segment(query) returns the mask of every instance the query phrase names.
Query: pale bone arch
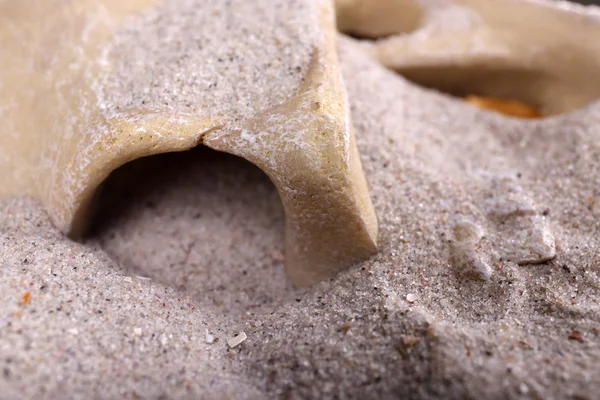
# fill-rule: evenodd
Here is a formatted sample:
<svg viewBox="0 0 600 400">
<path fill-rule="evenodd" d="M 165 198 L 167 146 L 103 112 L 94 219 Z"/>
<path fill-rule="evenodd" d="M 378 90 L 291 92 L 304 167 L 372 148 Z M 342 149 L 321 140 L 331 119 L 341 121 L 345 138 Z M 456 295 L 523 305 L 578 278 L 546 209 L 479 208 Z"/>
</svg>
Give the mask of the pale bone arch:
<svg viewBox="0 0 600 400">
<path fill-rule="evenodd" d="M 300 286 L 312 284 L 326 278 L 375 253 L 377 249 L 377 223 L 360 162 L 352 128 L 346 96 L 339 70 L 335 46 L 336 33 L 333 6 L 327 2 L 314 2 L 320 9 L 320 36 L 304 81 L 297 94 L 284 103 L 261 112 L 243 123 L 239 129 L 225 129 L 219 119 L 138 109 L 101 112 L 95 106 L 96 98 L 89 79 L 99 72 L 97 66 L 91 63 L 127 18 L 152 5 L 153 0 L 82 0 L 74 3 L 63 0 L 45 0 L 32 4 L 18 0 L 0 2 L 0 57 L 11 62 L 1 70 L 0 115 L 4 123 L 0 138 L 0 197 L 20 195 L 37 198 L 44 204 L 55 224 L 65 233 L 76 238 L 85 228 L 94 192 L 113 170 L 134 159 L 160 153 L 182 151 L 200 144 L 245 158 L 255 164 L 269 176 L 278 190 L 286 215 L 286 268 L 293 283 Z M 89 13 L 106 15 L 112 23 L 87 26 Z M 277 135 L 281 128 L 293 133 L 292 139 Z M 250 146 L 247 137 L 252 137 L 254 145 Z"/>
<path fill-rule="evenodd" d="M 384 33 L 384 37 L 367 46 L 369 53 L 385 66 L 422 85 L 458 95 L 478 94 L 515 99 L 540 107 L 544 115 L 552 115 L 570 112 L 593 102 L 600 97 L 600 10 L 585 9 L 580 5 L 540 0 L 337 0 L 338 26 L 355 35 L 373 38 L 377 32 Z"/>
</svg>

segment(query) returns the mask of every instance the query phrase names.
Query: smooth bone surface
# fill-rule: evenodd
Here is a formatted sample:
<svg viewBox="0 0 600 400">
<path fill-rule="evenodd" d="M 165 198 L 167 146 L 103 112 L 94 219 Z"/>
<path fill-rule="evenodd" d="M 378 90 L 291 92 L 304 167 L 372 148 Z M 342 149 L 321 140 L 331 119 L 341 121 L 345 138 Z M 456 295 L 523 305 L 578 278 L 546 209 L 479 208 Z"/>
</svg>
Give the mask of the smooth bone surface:
<svg viewBox="0 0 600 400">
<path fill-rule="evenodd" d="M 279 192 L 286 214 L 286 267 L 293 283 L 301 286 L 316 283 L 377 252 L 377 222 L 361 166 L 336 55 L 334 12 L 329 1 L 290 2 L 290 17 L 305 20 L 305 31 L 298 31 L 299 21 L 293 21 L 289 31 L 268 33 L 271 9 L 258 9 L 250 2 L 233 0 L 231 16 L 212 14 L 209 3 L 196 0 L 151 1 L 41 0 L 30 2 L 11 0 L 0 3 L 0 56 L 5 64 L 0 71 L 0 117 L 4 123 L 0 135 L 0 196 L 30 196 L 41 200 L 57 227 L 75 239 L 82 234 L 89 220 L 96 191 L 113 170 L 134 159 L 160 153 L 182 151 L 200 144 L 245 158 L 259 167 L 271 178 Z M 252 69 L 254 48 L 273 53 L 273 60 L 263 66 L 264 77 L 228 78 Z M 208 53 L 208 43 L 215 40 L 225 52 L 231 40 L 247 40 L 248 55 Z M 172 19 L 171 32 L 153 32 L 152 18 Z M 185 29 L 193 32 L 194 50 L 177 50 Z M 223 37 L 214 36 L 224 30 L 211 29 L 211 24 L 231 24 L 233 30 Z M 297 70 L 297 85 L 284 82 L 288 70 Z M 151 48 L 143 39 L 156 34 L 160 47 Z M 281 88 L 260 80 L 282 79 Z M 136 51 L 118 53 L 124 42 Z M 245 26 L 249 13 L 259 24 Z M 247 56 L 233 64 L 226 60 Z M 179 68 L 162 68 L 175 62 Z M 179 75 L 168 72 L 188 71 Z"/>
</svg>

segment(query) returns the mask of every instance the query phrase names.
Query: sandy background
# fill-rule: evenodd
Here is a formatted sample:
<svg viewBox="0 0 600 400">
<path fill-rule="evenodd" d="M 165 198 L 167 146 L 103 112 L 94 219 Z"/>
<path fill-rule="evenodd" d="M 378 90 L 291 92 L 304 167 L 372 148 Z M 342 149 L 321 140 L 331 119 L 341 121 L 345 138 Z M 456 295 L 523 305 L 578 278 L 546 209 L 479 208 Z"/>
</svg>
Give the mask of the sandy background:
<svg viewBox="0 0 600 400">
<path fill-rule="evenodd" d="M 600 391 L 600 108 L 599 102 L 571 114 L 530 121 L 509 118 L 475 108 L 455 98 L 418 87 L 366 57 L 352 39 L 340 37 L 339 52 L 361 156 L 380 224 L 380 254 L 327 282 L 300 291 L 289 286 L 283 268 L 283 211 L 274 187 L 261 171 L 241 159 L 204 149 L 137 160 L 115 173 L 105 186 L 93 229 L 82 245 L 60 236 L 37 203 L 22 199 L 3 200 L 0 210 L 0 398 L 358 398 L 452 398 L 595 399 Z M 531 232 L 544 232 L 554 238 L 556 258 L 541 264 L 518 265 L 519 254 L 535 251 L 540 242 Z M 482 238 L 465 244 L 470 252 L 457 253 L 456 229 L 465 225 L 481 232 Z M 226 341 L 243 330 L 249 338 L 233 350 Z M 471 255 L 486 265 L 468 261 Z M 208 344 L 207 330 L 216 340 Z"/>
</svg>

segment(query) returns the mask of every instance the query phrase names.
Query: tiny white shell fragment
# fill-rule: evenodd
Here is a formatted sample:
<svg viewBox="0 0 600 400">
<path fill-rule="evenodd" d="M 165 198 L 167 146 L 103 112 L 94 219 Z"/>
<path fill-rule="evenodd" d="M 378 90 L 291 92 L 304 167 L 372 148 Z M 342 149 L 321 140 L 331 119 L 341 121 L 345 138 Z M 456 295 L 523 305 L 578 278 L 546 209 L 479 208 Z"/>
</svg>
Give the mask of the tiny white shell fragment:
<svg viewBox="0 0 600 400">
<path fill-rule="evenodd" d="M 228 340 L 227 344 L 228 342 L 229 347 L 233 348 L 237 346 L 243 342 L 247 339 L 247 335 L 242 331 L 236 336 Z"/>
</svg>

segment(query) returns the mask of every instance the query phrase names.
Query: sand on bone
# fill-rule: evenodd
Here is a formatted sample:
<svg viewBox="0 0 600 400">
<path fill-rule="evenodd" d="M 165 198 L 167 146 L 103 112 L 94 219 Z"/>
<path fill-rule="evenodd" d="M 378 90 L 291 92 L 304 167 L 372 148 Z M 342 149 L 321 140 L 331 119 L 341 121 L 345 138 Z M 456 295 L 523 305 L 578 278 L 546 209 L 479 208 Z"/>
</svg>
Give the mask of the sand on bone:
<svg viewBox="0 0 600 400">
<path fill-rule="evenodd" d="M 224 3 L 219 1 L 176 0 L 163 2 L 139 15 L 133 16 L 115 38 L 105 56 L 115 63 L 103 80 L 95 83 L 100 105 L 107 115 L 118 114 L 120 110 L 137 109 L 186 114 L 218 120 L 220 125 L 236 126 L 259 112 L 284 102 L 294 95 L 302 83 L 302 71 L 307 71 L 319 35 L 320 1 L 258 2 L 237 1 Z"/>
<path fill-rule="evenodd" d="M 475 108 L 456 99 L 415 86 L 366 57 L 354 40 L 340 37 L 339 50 L 361 157 L 381 226 L 380 254 L 333 279 L 306 290 L 295 290 L 286 283 L 282 262 L 283 212 L 269 179 L 243 160 L 200 149 L 190 153 L 156 157 L 127 166 L 106 185 L 95 228 L 85 244 L 76 244 L 60 236 L 37 204 L 20 198 L 2 202 L 0 217 L 0 303 L 0 398 L 137 398 L 491 398 L 593 398 L 600 389 L 600 209 L 598 186 L 600 175 L 600 102 L 571 114 L 534 121 L 511 119 Z M 502 258 L 503 243 L 511 243 L 512 227 L 541 222 L 556 239 L 557 258 L 543 264 L 519 266 Z M 494 269 L 489 281 L 482 281 L 450 262 L 450 242 L 455 218 L 467 219 L 480 226 L 485 235 L 474 248 Z M 514 186 L 538 210 L 536 216 L 511 216 L 501 222 L 487 206 L 504 198 L 493 182 L 500 180 Z M 226 341 L 243 330 L 249 338 L 232 351 Z M 207 344 L 206 330 L 219 340 Z"/>
</svg>

